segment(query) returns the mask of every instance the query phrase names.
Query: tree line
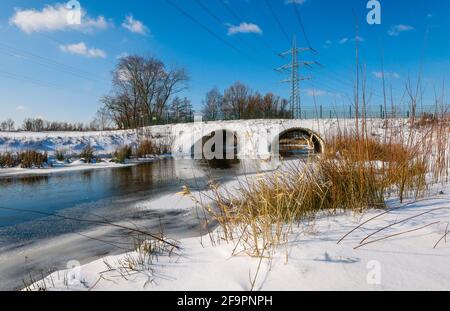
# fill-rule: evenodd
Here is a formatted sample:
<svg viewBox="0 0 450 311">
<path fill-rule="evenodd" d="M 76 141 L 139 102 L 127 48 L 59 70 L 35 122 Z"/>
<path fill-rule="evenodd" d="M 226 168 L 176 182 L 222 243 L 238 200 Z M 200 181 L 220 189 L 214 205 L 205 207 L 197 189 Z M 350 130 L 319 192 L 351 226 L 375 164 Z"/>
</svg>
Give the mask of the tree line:
<svg viewBox="0 0 450 311">
<path fill-rule="evenodd" d="M 293 115 L 289 109 L 289 103 L 287 100 L 275 95 L 270 92 L 264 95 L 258 92 L 239 82 L 236 82 L 222 93 L 215 87 L 207 93 L 203 105 L 203 118 L 208 121 L 223 120 L 258 119 L 281 118 L 289 118 Z"/>
<path fill-rule="evenodd" d="M 108 122 L 100 123 L 97 116 L 91 123 L 87 124 L 80 123 L 76 123 L 53 121 L 48 121 L 41 118 L 27 118 L 23 121 L 22 125 L 16 128 L 15 123 L 12 119 L 10 119 L 0 122 L 0 131 L 9 132 L 20 131 L 37 132 L 68 131 L 95 131 L 115 129 L 111 126 L 107 128 L 107 124 L 112 125 Z"/>
</svg>

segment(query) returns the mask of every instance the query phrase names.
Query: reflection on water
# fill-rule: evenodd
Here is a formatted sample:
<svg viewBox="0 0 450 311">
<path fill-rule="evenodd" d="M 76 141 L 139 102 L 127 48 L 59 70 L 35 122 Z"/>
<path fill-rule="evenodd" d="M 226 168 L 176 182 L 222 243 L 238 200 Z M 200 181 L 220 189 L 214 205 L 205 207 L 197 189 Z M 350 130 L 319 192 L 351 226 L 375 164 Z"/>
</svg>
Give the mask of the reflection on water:
<svg viewBox="0 0 450 311">
<path fill-rule="evenodd" d="M 222 170 L 212 171 L 202 164 L 188 160 L 182 161 L 163 160 L 152 163 L 148 163 L 137 166 L 56 174 L 49 176 L 16 177 L 0 179 L 0 205 L 9 208 L 52 213 L 91 202 L 96 202 L 108 198 L 114 198 L 126 196 L 147 197 L 178 189 L 184 183 L 194 186 L 203 182 L 208 174 L 212 173 L 217 178 L 223 178 L 229 175 L 239 174 L 241 168 L 232 165 L 228 166 L 226 171 Z M 0 210 L 0 227 L 10 226 L 42 217 L 42 215 L 30 213 L 21 213 L 13 211 Z M 224 164 L 214 167 L 225 168 Z"/>
<path fill-rule="evenodd" d="M 53 237 L 66 233 L 84 229 L 89 226 L 83 223 L 64 220 L 48 216 L 55 213 L 68 217 L 74 217 L 85 218 L 92 214 L 113 221 L 143 217 L 133 207 L 138 203 L 149 201 L 167 193 L 178 192 L 184 184 L 194 190 L 205 187 L 210 179 L 225 181 L 242 174 L 273 169 L 271 164 L 249 161 L 233 162 L 215 161 L 208 163 L 190 160 L 163 160 L 134 166 L 86 171 L 61 173 L 47 176 L 15 177 L 0 179 L 0 248 L 6 245 L 29 242 L 38 239 Z"/>
</svg>

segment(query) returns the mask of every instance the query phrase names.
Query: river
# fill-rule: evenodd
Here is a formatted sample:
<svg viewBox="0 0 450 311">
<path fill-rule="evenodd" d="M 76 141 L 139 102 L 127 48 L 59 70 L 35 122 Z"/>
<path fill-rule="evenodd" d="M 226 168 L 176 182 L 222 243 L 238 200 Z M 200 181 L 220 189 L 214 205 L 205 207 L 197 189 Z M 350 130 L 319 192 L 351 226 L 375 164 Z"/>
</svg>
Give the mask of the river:
<svg viewBox="0 0 450 311">
<path fill-rule="evenodd" d="M 221 182 L 229 181 L 239 175 L 260 171 L 261 167 L 254 162 L 242 162 L 238 164 L 221 163 L 213 166 L 190 160 L 165 160 L 132 166 L 77 172 L 58 173 L 42 176 L 0 178 L 0 290 L 18 290 L 33 280 L 37 280 L 55 270 L 65 269 L 68 262 L 74 260 L 84 264 L 107 255 L 114 255 L 133 250 L 135 240 L 127 231 L 104 223 L 119 223 L 142 228 L 149 232 L 159 232 L 163 228 L 165 235 L 176 239 L 197 236 L 201 234 L 197 212 L 193 209 L 188 211 L 184 210 L 149 208 L 138 208 L 164 195 L 180 191 L 182 185 L 187 185 L 194 190 L 203 190 L 211 179 Z"/>
</svg>

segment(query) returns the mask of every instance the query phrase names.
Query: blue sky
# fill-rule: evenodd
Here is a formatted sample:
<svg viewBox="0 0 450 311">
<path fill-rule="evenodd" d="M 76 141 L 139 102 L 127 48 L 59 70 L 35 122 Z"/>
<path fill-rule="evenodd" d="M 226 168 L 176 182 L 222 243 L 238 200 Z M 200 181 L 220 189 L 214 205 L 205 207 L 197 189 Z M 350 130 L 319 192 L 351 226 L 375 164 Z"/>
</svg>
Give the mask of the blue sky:
<svg viewBox="0 0 450 311">
<path fill-rule="evenodd" d="M 223 89 L 238 80 L 262 92 L 271 91 L 288 98 L 289 86 L 279 82 L 286 77 L 272 70 L 287 62 L 275 54 L 289 49 L 291 37 L 295 34 L 300 47 L 308 45 L 295 13 L 295 5 L 301 14 L 307 38 L 317 54 L 303 53 L 304 59 L 318 61 L 323 65 L 312 70 L 306 69 L 301 73 L 314 78 L 302 84 L 302 99 L 305 106 L 312 107 L 314 92 L 319 104 L 330 106 L 335 102 L 348 104 L 348 96 L 352 96 L 352 83 L 354 79 L 355 45 L 355 15 L 359 22 L 360 60 L 366 67 L 369 88 L 373 90 L 372 104 L 376 107 L 380 104 L 381 82 L 377 73 L 381 71 L 381 55 L 383 55 L 386 75 L 397 97 L 401 97 L 405 82 L 409 76 L 415 78 L 422 67 L 426 102 L 431 102 L 434 95 L 434 87 L 441 88 L 443 81 L 449 79 L 450 59 L 450 2 L 446 0 L 409 0 L 382 1 L 382 25 L 368 25 L 366 21 L 366 0 L 347 0 L 343 1 L 315 0 L 298 1 L 276 0 L 263 0 L 224 0 L 225 4 L 220 0 L 171 0 L 184 14 L 164 0 L 80 0 L 83 13 L 82 25 L 74 26 L 61 19 L 66 1 L 2 0 L 0 6 L 0 119 L 12 118 L 20 123 L 24 117 L 43 117 L 47 119 L 88 122 L 100 106 L 99 98 L 111 89 L 110 73 L 120 55 L 135 53 L 156 56 L 170 66 L 185 66 L 191 77 L 190 86 L 185 94 L 199 111 L 205 93 L 214 86 Z"/>
</svg>

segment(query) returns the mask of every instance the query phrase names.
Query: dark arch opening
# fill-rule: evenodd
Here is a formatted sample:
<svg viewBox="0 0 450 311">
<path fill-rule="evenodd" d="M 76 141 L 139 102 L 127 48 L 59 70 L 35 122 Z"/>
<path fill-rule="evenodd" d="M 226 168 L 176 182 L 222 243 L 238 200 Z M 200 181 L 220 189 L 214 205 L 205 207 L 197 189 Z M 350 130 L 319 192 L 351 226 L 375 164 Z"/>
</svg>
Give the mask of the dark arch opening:
<svg viewBox="0 0 450 311">
<path fill-rule="evenodd" d="M 207 164 L 213 168 L 230 168 L 234 164 L 239 163 L 238 154 L 238 139 L 236 133 L 228 130 L 218 130 L 212 132 L 208 135 L 204 136 L 191 147 L 191 158 L 195 159 Z M 221 141 L 223 148 L 216 146 L 214 142 L 210 150 L 215 153 L 217 149 L 215 148 L 222 148 L 221 156 L 217 157 L 210 158 L 205 156 L 204 151 L 205 144 L 209 141 L 214 138 L 215 135 L 219 135 L 222 134 L 222 141 Z M 201 148 L 200 153 L 196 155 L 196 145 Z"/>
<path fill-rule="evenodd" d="M 319 136 L 313 132 L 309 130 L 301 128 L 293 128 L 284 131 L 279 134 L 278 139 L 279 146 L 278 148 L 278 152 L 281 156 L 285 157 L 302 156 L 313 154 L 319 154 L 323 152 L 323 143 Z"/>
</svg>

